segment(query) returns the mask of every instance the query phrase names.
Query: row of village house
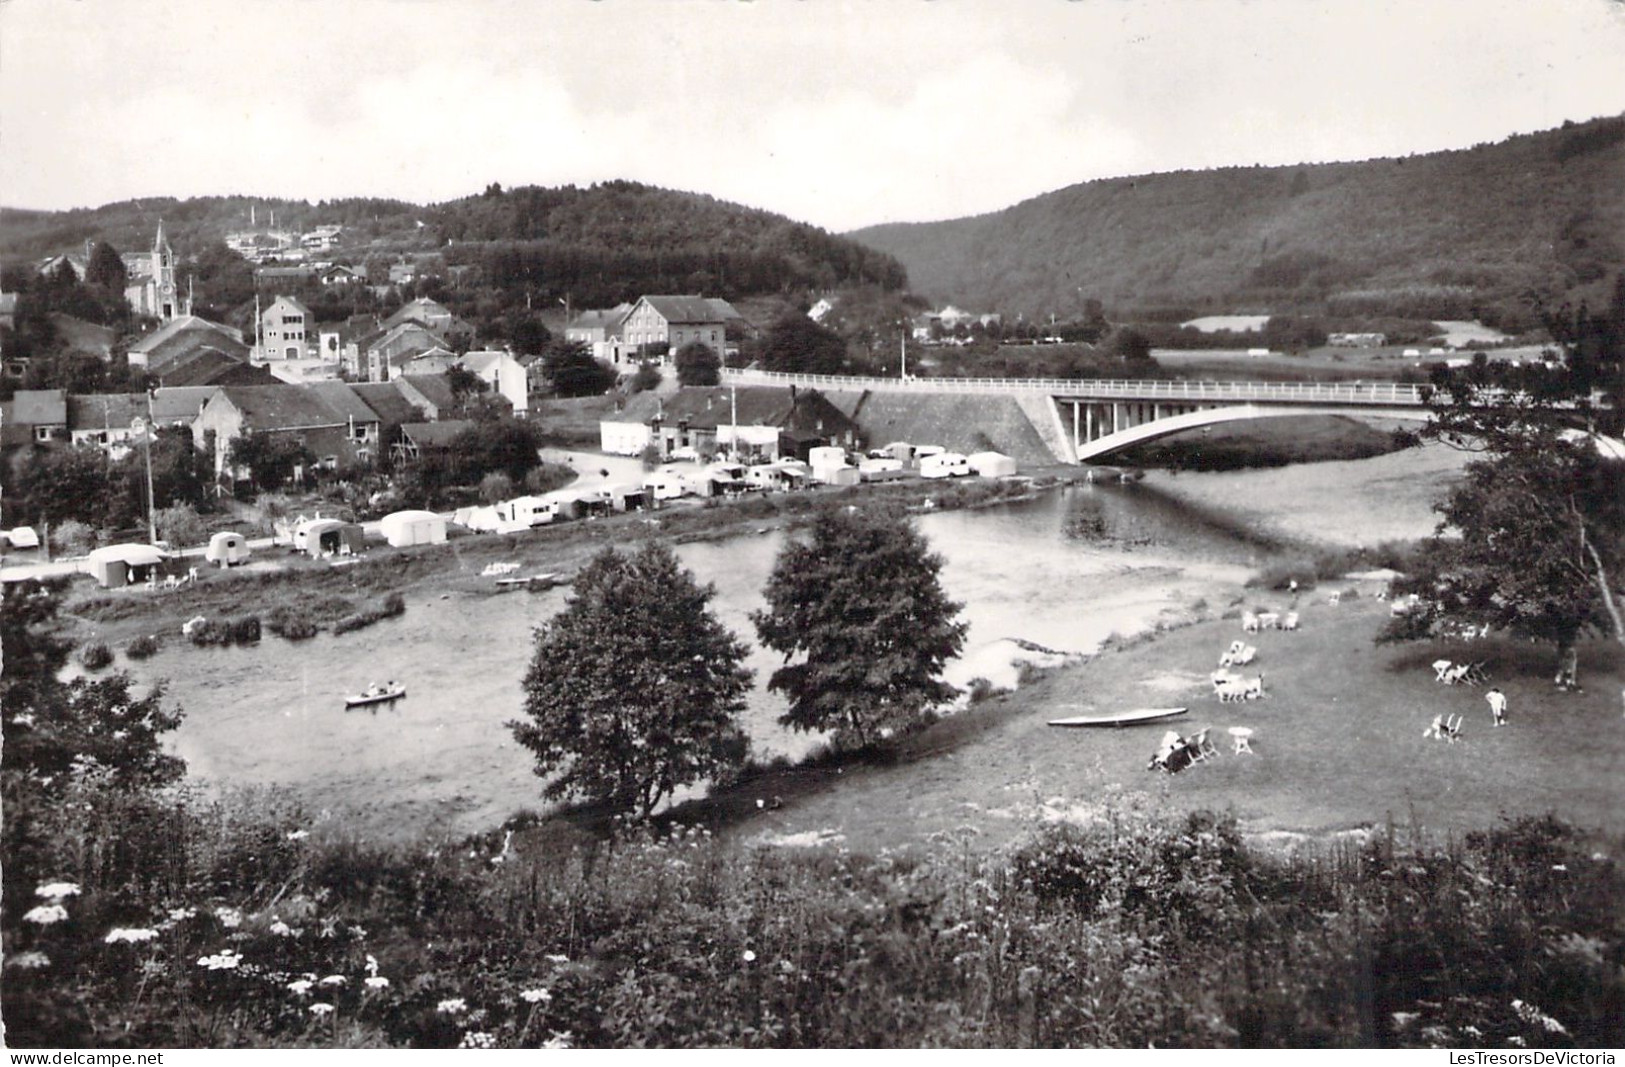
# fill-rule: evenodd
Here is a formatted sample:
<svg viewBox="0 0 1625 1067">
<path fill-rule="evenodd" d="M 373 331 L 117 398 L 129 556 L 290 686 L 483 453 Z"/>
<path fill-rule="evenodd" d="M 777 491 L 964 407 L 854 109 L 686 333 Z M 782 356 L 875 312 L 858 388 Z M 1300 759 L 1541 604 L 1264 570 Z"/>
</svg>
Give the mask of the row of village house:
<svg viewBox="0 0 1625 1067">
<path fill-rule="evenodd" d="M 103 448 L 117 456 L 138 444 L 144 424 L 187 427 L 198 448 L 210 448 L 214 472 L 225 480 L 247 475 L 231 469 L 227 459 L 233 440 L 250 433 L 294 435 L 325 468 L 377 463 L 386 453 L 393 463 L 409 463 L 432 450 L 445 449 L 470 422 L 455 417 L 459 405 L 444 374 L 402 375 L 386 383 L 321 382 L 161 387 L 149 394 L 70 395 L 61 390 L 22 390 L 0 405 L 0 436 L 7 447 L 79 445 Z M 856 447 L 860 438 L 848 398 L 835 402 L 816 391 L 769 387 L 687 388 L 663 397 L 650 393 L 633 395 L 601 423 L 604 451 L 635 456 L 652 446 L 663 459 L 728 452 L 747 459 L 806 458 L 812 448 L 830 445 Z"/>
</svg>

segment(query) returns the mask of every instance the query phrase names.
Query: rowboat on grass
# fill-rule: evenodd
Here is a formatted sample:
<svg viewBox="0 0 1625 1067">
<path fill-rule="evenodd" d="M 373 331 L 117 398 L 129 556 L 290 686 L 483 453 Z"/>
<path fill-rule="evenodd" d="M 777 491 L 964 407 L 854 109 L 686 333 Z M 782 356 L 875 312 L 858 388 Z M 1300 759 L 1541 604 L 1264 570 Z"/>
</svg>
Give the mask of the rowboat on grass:
<svg viewBox="0 0 1625 1067">
<path fill-rule="evenodd" d="M 1079 716 L 1050 720 L 1049 725 L 1059 727 L 1118 727 L 1157 722 L 1184 715 L 1188 709 L 1183 707 L 1171 708 L 1145 708 L 1131 709 L 1107 715 L 1093 716 Z"/>
</svg>

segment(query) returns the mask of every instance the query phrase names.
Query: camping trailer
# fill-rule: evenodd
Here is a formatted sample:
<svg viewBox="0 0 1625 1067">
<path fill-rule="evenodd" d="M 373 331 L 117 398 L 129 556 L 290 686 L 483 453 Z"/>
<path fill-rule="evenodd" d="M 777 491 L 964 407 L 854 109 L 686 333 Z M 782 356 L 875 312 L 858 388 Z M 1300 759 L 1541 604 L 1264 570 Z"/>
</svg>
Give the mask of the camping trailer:
<svg viewBox="0 0 1625 1067">
<path fill-rule="evenodd" d="M 970 467 L 975 474 L 984 477 L 1007 477 L 1017 473 L 1017 464 L 1013 458 L 997 452 L 987 451 L 971 454 L 967 459 Z"/>
<path fill-rule="evenodd" d="M 943 478 L 967 476 L 972 473 L 967 457 L 962 454 L 950 452 L 940 452 L 924 456 L 920 462 L 920 475 L 925 478 Z"/>
<path fill-rule="evenodd" d="M 511 527 L 521 527 L 530 528 L 551 523 L 554 517 L 554 510 L 551 504 L 544 496 L 527 495 L 498 503 L 495 507 L 497 515 L 501 522 Z"/>
<path fill-rule="evenodd" d="M 365 550 L 365 533 L 360 525 L 333 518 L 314 519 L 302 524 L 302 550 L 313 558 L 329 555 L 349 556 L 362 554 Z"/>
<path fill-rule="evenodd" d="M 208 562 L 224 568 L 246 561 L 251 553 L 246 539 L 242 534 L 232 531 L 221 531 L 211 536 L 205 552 L 205 558 Z"/>
</svg>

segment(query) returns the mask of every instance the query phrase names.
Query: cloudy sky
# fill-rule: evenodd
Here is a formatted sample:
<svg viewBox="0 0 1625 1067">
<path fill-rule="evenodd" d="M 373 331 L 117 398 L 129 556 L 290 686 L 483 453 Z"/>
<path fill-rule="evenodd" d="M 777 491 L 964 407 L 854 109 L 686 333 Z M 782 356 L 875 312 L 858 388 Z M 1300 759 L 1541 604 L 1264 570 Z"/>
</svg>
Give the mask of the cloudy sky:
<svg viewBox="0 0 1625 1067">
<path fill-rule="evenodd" d="M 1617 0 L 583 0 L 5 0 L 0 3 L 0 205 L 58 209 L 154 195 L 253 194 L 314 200 L 363 195 L 431 202 L 477 193 L 489 183 L 554 185 L 628 178 L 767 208 L 833 230 L 982 213 L 1088 178 L 1225 165 L 1358 159 L 1453 148 L 1625 110 L 1625 2 Z"/>
</svg>

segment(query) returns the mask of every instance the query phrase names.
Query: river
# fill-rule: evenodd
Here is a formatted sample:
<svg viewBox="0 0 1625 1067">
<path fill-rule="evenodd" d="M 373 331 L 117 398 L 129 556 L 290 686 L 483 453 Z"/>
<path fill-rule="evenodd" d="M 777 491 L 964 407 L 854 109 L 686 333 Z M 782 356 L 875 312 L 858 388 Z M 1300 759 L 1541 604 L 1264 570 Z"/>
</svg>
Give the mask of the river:
<svg viewBox="0 0 1625 1067">
<path fill-rule="evenodd" d="M 391 837 L 424 831 L 460 835 L 489 828 L 515 812 L 545 808 L 528 752 L 515 744 L 504 724 L 521 713 L 521 683 L 531 652 L 533 628 L 563 607 L 567 588 L 547 592 L 412 597 L 405 615 L 357 632 L 294 644 L 269 635 L 255 648 L 195 649 L 175 640 L 135 670 L 141 679 L 166 678 L 169 696 L 187 712 L 171 743 L 196 778 L 241 785 L 281 784 L 320 818 L 322 812 L 362 836 Z M 1090 653 L 1112 634 L 1140 632 L 1186 612 L 1200 598 L 1219 607 L 1252 570 L 1250 550 L 1190 519 L 1163 497 L 1136 487 L 1079 486 L 1028 500 L 973 510 L 923 513 L 919 527 L 944 559 L 943 582 L 970 624 L 965 654 L 947 673 L 960 686 L 978 675 L 1006 685 L 1013 681 L 1011 637 L 1067 652 Z M 764 688 L 779 658 L 756 646 L 747 613 L 763 604 L 761 593 L 784 536 L 777 531 L 677 546 L 680 561 L 717 592 L 714 608 L 723 622 L 749 643 L 757 681 L 745 719 L 755 754 L 800 756 L 817 741 L 777 725 L 784 701 Z M 342 696 L 386 677 L 402 680 L 410 689 L 406 699 L 370 710 L 345 711 Z M 1068 533 L 1081 516 L 1110 539 L 1080 539 Z"/>
</svg>

